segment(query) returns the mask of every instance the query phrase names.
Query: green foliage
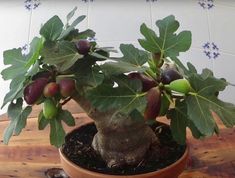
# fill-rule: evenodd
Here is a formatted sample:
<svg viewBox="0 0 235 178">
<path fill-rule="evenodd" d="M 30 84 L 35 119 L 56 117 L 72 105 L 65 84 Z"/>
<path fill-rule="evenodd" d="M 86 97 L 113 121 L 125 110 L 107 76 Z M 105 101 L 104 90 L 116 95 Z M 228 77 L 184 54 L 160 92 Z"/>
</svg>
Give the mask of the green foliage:
<svg viewBox="0 0 235 178">
<path fill-rule="evenodd" d="M 59 71 L 61 71 L 61 72 L 65 71 L 74 65 L 76 61 L 82 58 L 83 56 L 78 53 L 74 44 L 74 43 L 67 41 L 61 41 L 57 43 L 51 42 L 46 42 L 42 51 L 42 55 L 44 56 L 43 63 L 45 63 L 51 65 L 56 65 Z"/>
<path fill-rule="evenodd" d="M 167 117 L 171 119 L 170 125 L 173 137 L 177 142 L 183 145 L 184 143 L 185 145 L 186 137 L 186 129 L 188 121 L 187 114 L 186 116 L 187 110 L 187 109 L 184 102 L 177 102 L 175 108 L 168 111 L 170 112 L 167 113 Z"/>
<path fill-rule="evenodd" d="M 119 79 L 114 79 L 118 86 L 116 87 L 112 87 L 114 86 L 104 84 L 100 85 L 89 92 L 87 97 L 96 108 L 103 112 L 114 109 L 119 111 L 120 112 L 127 114 L 131 113 L 136 108 L 139 112 L 143 113 L 144 109 L 145 109 L 146 101 L 145 95 L 141 93 L 142 86 L 140 81 L 138 80 L 134 80 L 130 81 L 126 78 L 123 76 L 118 76 Z"/>
<path fill-rule="evenodd" d="M 41 50 L 43 46 L 44 40 L 45 39 L 41 38 L 35 37 L 30 44 L 30 51 L 29 56 L 30 56 L 26 65 L 27 68 L 28 66 L 28 69 L 31 65 L 35 64 L 35 62 L 39 59 Z"/>
<path fill-rule="evenodd" d="M 235 105 L 221 101 L 216 97 L 216 92 L 224 90 L 227 85 L 227 82 L 223 80 L 217 79 L 213 77 L 212 72 L 207 69 L 202 71 L 204 72 L 200 75 L 195 73 L 190 76 L 189 80 L 192 86 L 196 93 L 192 93 L 185 99 L 187 106 L 189 119 L 191 120 L 202 134 L 210 136 L 214 133 L 217 128 L 217 126 L 213 116 L 211 112 L 215 112 L 220 118 L 224 124 L 228 127 L 232 127 L 235 123 L 234 117 L 235 111 Z"/>
<path fill-rule="evenodd" d="M 7 113 L 10 120 L 10 123 L 6 129 L 5 128 L 4 135 L 4 139 L 3 137 L 4 144 L 8 144 L 8 143 L 10 139 L 14 132 L 15 135 L 19 135 L 23 128 L 25 128 L 26 124 L 27 117 L 28 117 L 32 110 L 31 106 L 28 106 L 24 109 L 22 109 L 23 100 L 20 98 L 18 99 L 17 99 L 16 103 L 11 103 L 8 108 L 8 112 Z"/>
<path fill-rule="evenodd" d="M 103 72 L 102 74 L 100 71 L 100 67 L 98 66 L 92 67 L 88 66 L 82 70 L 78 70 L 75 74 L 75 78 L 77 82 L 78 87 L 82 86 L 83 87 L 93 88 L 98 86 L 103 82 L 104 78 Z"/>
<path fill-rule="evenodd" d="M 28 57 L 21 54 L 21 48 L 17 48 L 19 49 L 13 49 L 5 51 L 4 51 L 3 55 L 4 59 L 4 65 L 10 65 L 10 66 L 4 69 L 1 73 L 4 80 L 14 79 L 14 78 L 18 76 L 26 73 L 28 69 L 29 68 L 25 67 L 28 62 Z"/>
<path fill-rule="evenodd" d="M 63 26 L 64 26 L 62 21 L 61 20 L 58 16 L 54 16 L 46 22 L 42 27 L 40 30 L 40 35 L 42 35 L 46 40 L 51 41 L 56 41 L 59 37 L 61 34 L 63 30 Z"/>
<path fill-rule="evenodd" d="M 128 72 L 134 71 L 143 72 L 147 69 L 143 64 L 144 64 L 148 61 L 149 57 L 148 53 L 145 52 L 134 47 L 133 45 L 129 44 L 130 45 L 125 44 L 121 44 L 120 47 L 121 53 L 122 51 L 123 57 L 121 58 L 117 58 L 115 62 L 107 62 L 103 65 L 102 66 L 101 65 L 102 69 L 106 75 L 117 75 L 122 74 Z"/>
<path fill-rule="evenodd" d="M 179 55 L 179 52 L 184 52 L 188 50 L 191 45 L 191 32 L 187 31 L 183 31 L 178 34 L 179 35 L 175 34 L 175 33 L 179 27 L 179 22 L 175 20 L 175 17 L 171 15 L 163 19 L 156 22 L 156 24 L 159 29 L 159 36 L 157 36 L 155 32 L 149 28 L 144 24 L 142 24 L 140 30 L 145 39 L 139 39 L 139 42 L 142 47 L 148 51 L 154 53 L 161 53 L 161 56 L 168 57 L 175 57 Z"/>
<path fill-rule="evenodd" d="M 74 118 L 70 112 L 66 110 L 61 110 L 58 114 L 58 118 L 59 120 L 63 120 L 68 126 L 75 126 L 75 122 Z"/>
<path fill-rule="evenodd" d="M 50 120 L 45 118 L 44 113 L 43 115 L 43 111 L 41 111 L 38 117 L 38 129 L 40 130 L 44 130 L 46 127 L 50 122 Z"/>
<path fill-rule="evenodd" d="M 161 93 L 161 105 L 160 116 L 165 115 L 171 120 L 170 124 L 174 139 L 181 144 L 185 144 L 186 136 L 186 128 L 189 128 L 195 138 L 202 138 L 214 134 L 218 134 L 218 127 L 213 117 L 212 112 L 216 113 L 227 127 L 233 127 L 235 124 L 235 107 L 233 104 L 224 102 L 218 99 L 217 94 L 224 90 L 229 83 L 223 79 L 217 79 L 209 69 L 204 69 L 202 74 L 198 74 L 196 68 L 189 62 L 186 67 L 178 57 L 180 53 L 188 50 L 191 44 L 191 32 L 187 31 L 176 33 L 179 27 L 179 22 L 175 20 L 175 16 L 169 16 L 156 22 L 160 34 L 157 34 L 145 24 L 141 25 L 140 30 L 145 39 L 139 39 L 140 44 L 146 51 L 138 49 L 131 44 L 121 44 L 120 47 L 123 56 L 119 58 L 110 58 L 110 52 L 113 52 L 113 48 L 99 48 L 95 42 L 89 42 L 91 46 L 89 54 L 83 55 L 79 54 L 75 44 L 81 39 L 85 39 L 95 36 L 95 32 L 89 29 L 81 32 L 75 27 L 86 17 L 82 16 L 77 17 L 71 24 L 69 23 L 78 8 L 74 8 L 66 17 L 67 21 L 65 25 L 57 15 L 53 17 L 43 25 L 40 31 L 41 37 L 35 37 L 30 44 L 30 51 L 28 55 L 23 55 L 20 48 L 5 51 L 3 55 L 4 59 L 4 63 L 7 67 L 1 73 L 4 80 L 11 80 L 10 90 L 6 95 L 4 99 L 3 106 L 10 102 L 8 109 L 8 115 L 11 122 L 4 132 L 4 143 L 8 143 L 10 137 L 14 134 L 18 135 L 26 125 L 26 120 L 32 109 L 31 106 L 22 107 L 23 101 L 23 92 L 25 87 L 34 80 L 34 76 L 40 72 L 49 72 L 50 76 L 48 78 L 49 82 L 59 81 L 62 78 L 73 78 L 76 82 L 76 88 L 77 92 L 89 101 L 94 108 L 102 112 L 107 112 L 111 111 L 126 116 L 134 122 L 145 122 L 143 116 L 146 109 L 147 100 L 146 96 L 148 91 L 142 92 L 142 86 L 146 81 L 128 78 L 127 74 L 131 72 L 138 72 L 146 76 L 150 81 L 154 81 L 159 88 Z M 73 95 L 63 98 L 59 93 L 52 98 L 58 111 L 50 120 L 46 119 L 42 111 L 39 115 L 38 120 L 38 127 L 40 131 L 50 125 L 50 140 L 52 145 L 59 147 L 64 143 L 65 132 L 62 124 L 63 122 L 69 126 L 74 126 L 75 122 L 73 117 L 69 111 L 62 109 L 62 105 L 68 101 Z M 185 92 L 177 93 L 175 87 L 173 89 L 164 85 L 160 78 L 161 68 L 162 62 L 170 62 L 175 62 L 177 67 L 184 77 L 182 80 L 189 82 L 190 89 Z M 42 96 L 39 103 L 44 103 L 46 98 Z M 182 84 L 177 83 L 177 88 Z M 104 61 L 101 65 L 98 61 Z"/>
<path fill-rule="evenodd" d="M 60 119 L 58 119 L 54 118 L 56 119 L 51 119 L 50 122 L 50 143 L 58 148 L 61 147 L 65 140 L 64 141 L 65 135 L 66 134 L 64 130 Z"/>
<path fill-rule="evenodd" d="M 23 95 L 23 87 L 24 79 L 25 79 L 24 75 L 20 75 L 16 77 L 11 81 L 10 86 L 10 91 L 5 95 L 2 107 L 0 108 L 2 108 L 9 102 L 13 101 L 15 99 L 21 98 Z"/>
</svg>

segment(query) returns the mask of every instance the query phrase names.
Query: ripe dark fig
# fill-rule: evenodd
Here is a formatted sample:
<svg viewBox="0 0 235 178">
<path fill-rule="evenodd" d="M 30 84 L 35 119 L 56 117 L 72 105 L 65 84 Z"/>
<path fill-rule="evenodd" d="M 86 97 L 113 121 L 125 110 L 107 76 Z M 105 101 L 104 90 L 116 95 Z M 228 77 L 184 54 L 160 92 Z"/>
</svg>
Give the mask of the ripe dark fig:
<svg viewBox="0 0 235 178">
<path fill-rule="evenodd" d="M 81 39 L 83 40 L 79 40 L 76 44 L 76 47 L 78 51 L 78 53 L 82 54 L 83 55 L 87 55 L 89 52 L 91 48 L 91 45 L 89 41 L 87 40 Z"/>
<path fill-rule="evenodd" d="M 48 83 L 48 79 L 44 78 L 38 78 L 27 86 L 26 87 L 24 90 L 24 99 L 28 105 L 32 105 L 39 99 L 43 92 L 44 88 L 47 84 Z"/>
<path fill-rule="evenodd" d="M 44 96 L 47 97 L 52 97 L 56 95 L 59 91 L 59 85 L 58 84 L 54 82 L 49 82 L 51 83 L 48 83 L 45 87 L 43 91 Z"/>
<path fill-rule="evenodd" d="M 152 88 L 148 91 L 147 96 L 147 104 L 146 109 L 144 115 L 145 120 L 148 120 L 155 119 L 159 114 L 161 106 L 161 92 L 159 88 L 157 87 L 153 87 L 155 88 Z"/>
<path fill-rule="evenodd" d="M 75 81 L 72 79 L 63 79 L 59 81 L 60 93 L 63 97 L 67 97 L 72 95 L 75 91 Z"/>
<path fill-rule="evenodd" d="M 142 83 L 142 91 L 145 92 L 149 90 L 157 85 L 157 82 L 154 80 L 150 78 L 143 74 L 137 72 L 133 72 L 133 73 L 128 74 L 128 77 L 131 79 L 139 79 Z"/>
<path fill-rule="evenodd" d="M 161 79 L 160 79 L 163 84 L 168 84 L 175 80 L 180 79 L 184 78 L 183 77 L 176 69 L 168 68 L 164 70 L 163 70 L 161 74 Z"/>
<path fill-rule="evenodd" d="M 46 99 L 43 104 L 43 114 L 46 119 L 51 119 L 55 118 L 58 112 L 58 108 L 57 108 L 55 103 L 50 99 Z"/>
<path fill-rule="evenodd" d="M 41 71 L 43 72 L 39 72 L 31 78 L 33 79 L 31 80 L 35 80 L 39 78 L 44 78 L 49 79 L 51 76 L 52 75 L 51 72 L 45 71 Z"/>
</svg>

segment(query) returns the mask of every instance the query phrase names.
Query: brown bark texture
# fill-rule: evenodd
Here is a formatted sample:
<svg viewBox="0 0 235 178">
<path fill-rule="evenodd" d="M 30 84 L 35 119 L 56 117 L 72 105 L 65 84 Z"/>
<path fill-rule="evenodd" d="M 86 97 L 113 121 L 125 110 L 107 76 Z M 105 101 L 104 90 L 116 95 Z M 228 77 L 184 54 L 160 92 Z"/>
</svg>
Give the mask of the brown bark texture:
<svg viewBox="0 0 235 178">
<path fill-rule="evenodd" d="M 107 164 L 110 168 L 122 167 L 128 165 L 138 165 L 142 161 L 149 150 L 153 151 L 154 149 L 157 153 L 159 143 L 158 139 L 155 134 L 149 126 L 143 120 L 141 121 L 122 114 L 116 111 L 100 112 L 90 105 L 90 103 L 85 98 L 80 96 L 72 98 L 83 108 L 90 118 L 94 120 L 96 126 L 98 131 L 93 140 L 92 145 L 95 151 L 100 154 L 103 159 Z"/>
</svg>

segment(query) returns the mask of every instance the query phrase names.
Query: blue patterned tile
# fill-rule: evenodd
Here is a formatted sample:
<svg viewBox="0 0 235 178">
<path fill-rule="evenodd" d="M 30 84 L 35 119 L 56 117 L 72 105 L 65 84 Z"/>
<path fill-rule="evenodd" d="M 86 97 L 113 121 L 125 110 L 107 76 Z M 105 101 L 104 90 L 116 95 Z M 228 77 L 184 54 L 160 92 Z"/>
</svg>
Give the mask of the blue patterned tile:
<svg viewBox="0 0 235 178">
<path fill-rule="evenodd" d="M 210 59 L 217 59 L 220 55 L 219 49 L 217 45 L 213 42 L 206 42 L 203 46 L 204 51 L 203 51 L 206 56 Z"/>
<path fill-rule="evenodd" d="M 29 46 L 30 45 L 26 44 L 21 47 L 21 51 L 23 55 L 27 55 L 29 52 Z"/>
<path fill-rule="evenodd" d="M 25 0 L 24 3 L 25 8 L 28 10 L 32 10 L 38 8 L 41 4 L 40 0 Z"/>
<path fill-rule="evenodd" d="M 87 40 L 91 42 L 96 42 L 97 40 L 97 38 L 93 37 L 88 37 Z"/>
<path fill-rule="evenodd" d="M 204 9 L 208 9 L 209 10 L 213 8 L 214 6 L 215 8 L 215 5 L 214 0 L 198 0 L 198 4 Z"/>
<path fill-rule="evenodd" d="M 89 2 L 93 2 L 95 0 L 82 0 L 82 2 L 88 3 Z"/>
<path fill-rule="evenodd" d="M 146 0 L 146 2 L 157 2 L 159 0 Z"/>
</svg>

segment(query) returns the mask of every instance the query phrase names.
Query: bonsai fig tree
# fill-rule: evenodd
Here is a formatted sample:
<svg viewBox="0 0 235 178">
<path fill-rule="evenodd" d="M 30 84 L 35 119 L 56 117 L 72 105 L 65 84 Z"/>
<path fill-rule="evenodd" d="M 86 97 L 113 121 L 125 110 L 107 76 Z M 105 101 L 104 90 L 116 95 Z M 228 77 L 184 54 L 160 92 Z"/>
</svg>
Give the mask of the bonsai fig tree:
<svg viewBox="0 0 235 178">
<path fill-rule="evenodd" d="M 235 123 L 235 106 L 217 98 L 216 93 L 223 91 L 229 83 L 225 80 L 215 78 L 211 70 L 204 68 L 200 74 L 190 62 L 185 66 L 178 58 L 179 54 L 188 50 L 191 44 L 191 31 L 177 32 L 180 23 L 172 15 L 156 22 L 160 33 L 156 33 L 145 24 L 141 25 L 140 30 L 143 37 L 138 40 L 143 49 L 139 49 L 130 44 L 120 44 L 121 58 L 114 58 L 109 54 L 114 49 L 107 47 L 99 47 L 96 42 L 86 40 L 94 37 L 95 33 L 91 30 L 80 31 L 75 27 L 86 17 L 82 16 L 77 18 L 70 24 L 70 20 L 76 9 L 67 15 L 67 22 L 65 26 L 58 16 L 54 16 L 41 27 L 39 37 L 35 37 L 30 44 L 30 51 L 27 55 L 23 55 L 20 48 L 16 48 L 5 51 L 3 55 L 6 67 L 1 73 L 4 80 L 11 80 L 10 91 L 6 94 L 2 107 L 9 103 L 7 114 L 11 122 L 5 130 L 4 141 L 6 145 L 13 134 L 18 135 L 26 125 L 27 118 L 35 104 L 42 104 L 43 108 L 38 117 L 38 127 L 40 130 L 50 126 L 50 144 L 60 148 L 64 142 L 65 132 L 62 125 L 62 121 L 70 126 L 74 126 L 75 122 L 71 113 L 62 107 L 68 101 L 73 98 L 94 121 L 98 131 L 93 139 L 92 147 L 99 154 L 109 167 L 120 167 L 128 165 L 137 165 L 150 150 L 159 155 L 159 139 L 149 126 L 149 121 L 156 122 L 156 116 L 166 116 L 170 121 L 170 126 L 173 137 L 179 144 L 185 144 L 186 138 L 186 128 L 190 129 L 195 138 L 201 138 L 218 134 L 219 130 L 212 113 L 217 114 L 226 127 L 233 127 Z M 23 107 L 24 100 L 27 105 Z"/>
</svg>

